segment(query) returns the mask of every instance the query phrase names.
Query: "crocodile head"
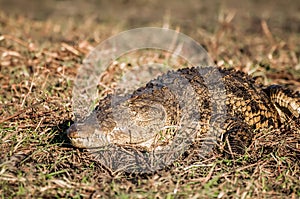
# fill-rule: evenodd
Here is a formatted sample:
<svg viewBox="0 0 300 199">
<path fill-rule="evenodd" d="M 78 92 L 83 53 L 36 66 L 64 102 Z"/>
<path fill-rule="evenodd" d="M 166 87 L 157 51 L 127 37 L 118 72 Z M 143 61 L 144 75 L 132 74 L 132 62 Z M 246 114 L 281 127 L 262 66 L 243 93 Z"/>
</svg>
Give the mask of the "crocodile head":
<svg viewBox="0 0 300 199">
<path fill-rule="evenodd" d="M 110 144 L 127 145 L 136 145 L 145 148 L 150 149 L 156 136 L 165 125 L 166 119 L 166 113 L 162 105 L 143 100 L 138 100 L 127 100 L 113 107 L 110 105 L 105 105 L 99 106 L 82 122 L 75 123 L 67 130 L 67 134 L 73 146 L 80 148 L 94 148 L 106 146 Z"/>
</svg>

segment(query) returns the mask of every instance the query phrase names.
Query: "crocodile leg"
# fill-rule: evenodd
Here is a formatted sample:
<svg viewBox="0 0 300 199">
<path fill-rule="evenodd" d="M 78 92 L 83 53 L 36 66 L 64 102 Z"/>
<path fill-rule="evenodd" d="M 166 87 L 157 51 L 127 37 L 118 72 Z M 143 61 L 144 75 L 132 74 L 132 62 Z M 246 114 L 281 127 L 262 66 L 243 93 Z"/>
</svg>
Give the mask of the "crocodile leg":
<svg viewBox="0 0 300 199">
<path fill-rule="evenodd" d="M 247 147 L 251 144 L 254 133 L 252 128 L 245 122 L 238 118 L 229 116 L 222 116 L 226 118 L 221 124 L 217 118 L 221 116 L 217 116 L 216 121 L 212 118 L 215 122 L 212 123 L 214 132 L 217 139 L 220 139 L 220 145 L 218 148 L 221 152 L 225 152 L 227 154 L 244 154 L 245 152 L 246 147 Z"/>
</svg>

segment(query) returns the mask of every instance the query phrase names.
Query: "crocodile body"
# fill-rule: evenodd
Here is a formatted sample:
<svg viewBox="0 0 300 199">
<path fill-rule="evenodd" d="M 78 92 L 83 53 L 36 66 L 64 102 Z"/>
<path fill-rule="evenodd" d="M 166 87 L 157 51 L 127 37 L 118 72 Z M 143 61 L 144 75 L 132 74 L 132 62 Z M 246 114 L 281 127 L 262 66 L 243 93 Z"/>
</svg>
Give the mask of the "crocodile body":
<svg viewBox="0 0 300 199">
<path fill-rule="evenodd" d="M 108 144 L 114 144 L 149 151 L 162 149 L 172 143 L 174 138 L 179 135 L 193 141 L 204 137 L 208 135 L 219 143 L 227 143 L 222 146 L 231 152 L 240 152 L 249 145 L 256 130 L 267 128 L 278 128 L 284 124 L 291 122 L 298 126 L 300 110 L 300 93 L 293 92 L 280 86 L 270 86 L 265 88 L 256 84 L 254 80 L 243 72 L 215 67 L 194 67 L 181 69 L 177 71 L 171 71 L 147 83 L 145 87 L 141 87 L 131 94 L 120 97 L 109 95 L 101 101 L 92 113 L 83 122 L 72 125 L 68 131 L 68 135 L 74 146 L 79 148 L 102 147 Z"/>
</svg>

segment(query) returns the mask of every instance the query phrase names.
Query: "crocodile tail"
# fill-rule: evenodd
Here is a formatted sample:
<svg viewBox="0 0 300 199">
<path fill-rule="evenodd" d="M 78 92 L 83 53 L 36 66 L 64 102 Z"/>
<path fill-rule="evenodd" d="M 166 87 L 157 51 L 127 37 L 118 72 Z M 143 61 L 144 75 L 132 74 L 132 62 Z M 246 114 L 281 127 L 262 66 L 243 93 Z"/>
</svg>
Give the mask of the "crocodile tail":
<svg viewBox="0 0 300 199">
<path fill-rule="evenodd" d="M 264 90 L 269 97 L 272 103 L 275 107 L 280 117 L 281 123 L 282 123 L 286 122 L 290 120 L 294 120 L 295 121 L 299 119 L 300 111 L 300 93 L 291 90 L 283 87 L 279 85 L 271 85 L 264 89 Z"/>
</svg>

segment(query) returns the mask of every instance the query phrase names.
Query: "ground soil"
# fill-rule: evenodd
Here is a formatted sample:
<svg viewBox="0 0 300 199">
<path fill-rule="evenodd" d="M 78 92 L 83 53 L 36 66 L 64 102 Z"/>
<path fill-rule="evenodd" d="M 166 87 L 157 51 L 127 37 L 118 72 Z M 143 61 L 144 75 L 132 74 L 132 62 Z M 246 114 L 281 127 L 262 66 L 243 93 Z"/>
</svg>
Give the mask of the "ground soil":
<svg viewBox="0 0 300 199">
<path fill-rule="evenodd" d="M 200 161 L 196 155 L 183 157 L 165 169 L 143 175 L 112 171 L 99 163 L 85 150 L 73 148 L 66 136 L 66 130 L 74 120 L 72 108 L 72 91 L 77 71 L 83 60 L 92 49 L 107 38 L 127 29 L 149 26 L 164 27 L 178 30 L 193 38 L 205 48 L 216 65 L 235 68 L 256 77 L 259 82 L 266 85 L 281 84 L 291 89 L 300 91 L 300 3 L 292 0 L 282 1 L 246 1 L 230 0 L 223 1 L 197 0 L 175 1 L 142 0 L 104 1 L 99 0 L 87 1 L 64 1 L 52 0 L 42 1 L 0 0 L 0 185 L 0 195 L 5 198 L 194 198 L 300 198 L 300 128 L 269 130 L 258 132 L 245 154 L 234 158 L 217 154 Z M 113 89 L 112 79 L 108 79 L 105 84 L 108 90 Z M 136 57 L 145 58 L 145 54 L 136 53 Z M 153 56 L 150 61 L 157 61 L 159 56 Z M 192 148 L 189 154 L 193 154 Z"/>
</svg>

